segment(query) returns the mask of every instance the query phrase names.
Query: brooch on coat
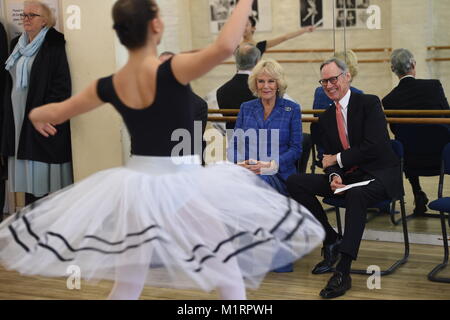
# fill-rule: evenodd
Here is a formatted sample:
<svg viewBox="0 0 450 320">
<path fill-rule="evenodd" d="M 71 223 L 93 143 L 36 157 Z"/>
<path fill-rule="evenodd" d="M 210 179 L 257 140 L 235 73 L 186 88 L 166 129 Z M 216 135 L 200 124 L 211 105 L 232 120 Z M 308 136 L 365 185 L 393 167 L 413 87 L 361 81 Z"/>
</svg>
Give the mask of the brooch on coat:
<svg viewBox="0 0 450 320">
<path fill-rule="evenodd" d="M 292 111 L 292 108 L 290 107 L 285 107 L 284 110 L 288 112 Z"/>
</svg>

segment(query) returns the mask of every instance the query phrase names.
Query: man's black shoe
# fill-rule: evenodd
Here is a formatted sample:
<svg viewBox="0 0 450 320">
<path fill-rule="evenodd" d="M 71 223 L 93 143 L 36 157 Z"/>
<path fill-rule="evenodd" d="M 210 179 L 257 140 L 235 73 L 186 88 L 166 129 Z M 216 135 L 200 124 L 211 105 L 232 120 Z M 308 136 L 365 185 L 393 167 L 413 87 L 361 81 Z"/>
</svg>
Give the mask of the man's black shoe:
<svg viewBox="0 0 450 320">
<path fill-rule="evenodd" d="M 322 298 L 329 299 L 341 296 L 345 294 L 345 292 L 351 288 L 351 279 L 350 275 L 345 275 L 340 272 L 335 272 L 328 282 L 324 289 L 321 290 L 320 295 Z"/>
<path fill-rule="evenodd" d="M 324 259 L 315 266 L 312 271 L 313 274 L 321 274 L 326 273 L 332 271 L 333 267 L 339 259 L 340 255 L 339 249 L 341 244 L 342 240 L 341 238 L 338 238 L 336 242 L 332 244 L 328 245 L 325 245 L 322 249 L 322 253 L 324 257 Z"/>
<path fill-rule="evenodd" d="M 427 211 L 427 207 L 426 205 L 428 204 L 429 200 L 426 195 L 423 191 L 418 192 L 420 193 L 414 194 L 415 201 L 414 199 L 415 205 L 415 207 L 413 213 L 415 215 L 422 215 Z"/>
</svg>

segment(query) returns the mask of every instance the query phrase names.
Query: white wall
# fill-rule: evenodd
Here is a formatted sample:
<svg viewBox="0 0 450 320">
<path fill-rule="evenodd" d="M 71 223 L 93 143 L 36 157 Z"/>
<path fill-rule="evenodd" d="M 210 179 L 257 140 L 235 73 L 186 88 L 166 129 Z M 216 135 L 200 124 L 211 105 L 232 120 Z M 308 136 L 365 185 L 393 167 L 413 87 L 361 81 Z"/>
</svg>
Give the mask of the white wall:
<svg viewBox="0 0 450 320">
<path fill-rule="evenodd" d="M 62 0 L 63 13 L 69 5 L 75 4 L 81 8 L 81 30 L 65 30 L 66 45 L 73 83 L 73 94 L 78 93 L 93 81 L 101 77 L 107 76 L 115 72 L 121 59 L 116 57 L 117 42 L 112 27 L 111 10 L 114 0 L 93 1 L 89 0 Z M 111 105 L 105 105 L 89 113 L 79 116 L 71 120 L 72 132 L 73 164 L 76 181 L 102 169 L 118 166 L 123 164 L 121 135 L 122 121 Z"/>
</svg>

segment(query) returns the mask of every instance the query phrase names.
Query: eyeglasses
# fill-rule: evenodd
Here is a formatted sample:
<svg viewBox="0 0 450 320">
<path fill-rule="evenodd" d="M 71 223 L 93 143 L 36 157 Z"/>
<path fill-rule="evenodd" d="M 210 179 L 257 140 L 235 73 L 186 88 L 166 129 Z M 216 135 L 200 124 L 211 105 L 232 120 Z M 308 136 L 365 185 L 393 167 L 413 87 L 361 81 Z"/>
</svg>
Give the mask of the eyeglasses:
<svg viewBox="0 0 450 320">
<path fill-rule="evenodd" d="M 327 86 L 328 82 L 329 82 L 334 85 L 335 84 L 337 83 L 339 77 L 344 74 L 343 72 L 337 76 L 326 79 L 323 79 L 319 80 L 319 83 L 323 86 Z"/>
<path fill-rule="evenodd" d="M 36 17 L 41 17 L 41 15 L 32 13 L 28 14 L 26 14 L 22 13 L 21 15 L 20 13 L 20 17 L 23 19 L 27 18 L 31 20 Z"/>
</svg>

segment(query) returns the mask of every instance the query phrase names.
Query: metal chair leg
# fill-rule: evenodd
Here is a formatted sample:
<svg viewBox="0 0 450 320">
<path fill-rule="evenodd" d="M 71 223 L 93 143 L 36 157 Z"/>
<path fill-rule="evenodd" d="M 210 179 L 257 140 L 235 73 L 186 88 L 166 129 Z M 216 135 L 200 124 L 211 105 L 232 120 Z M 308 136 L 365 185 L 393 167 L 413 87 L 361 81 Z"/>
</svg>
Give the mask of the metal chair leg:
<svg viewBox="0 0 450 320">
<path fill-rule="evenodd" d="M 311 158 L 312 160 L 310 169 L 312 174 L 315 174 L 315 166 L 316 156 L 315 145 L 313 142 L 311 149 Z"/>
<path fill-rule="evenodd" d="M 448 278 L 438 277 L 437 275 L 441 270 L 445 269 L 448 264 L 449 252 L 448 243 L 447 232 L 447 228 L 445 220 L 445 216 L 444 212 L 440 212 L 441 226 L 443 238 L 444 254 L 444 258 L 442 263 L 438 265 L 428 274 L 428 278 L 430 281 L 437 282 L 450 283 L 450 278 Z M 450 226 L 450 220 L 447 215 L 447 219 Z"/>
<path fill-rule="evenodd" d="M 404 240 L 404 250 L 403 257 L 398 260 L 387 269 L 380 272 L 380 275 L 385 276 L 383 275 L 388 275 L 392 273 L 399 267 L 404 264 L 408 261 L 410 247 L 409 243 L 409 239 L 407 225 L 406 213 L 404 200 L 403 196 L 400 200 L 401 211 L 402 219 L 401 217 Z M 362 274 L 371 275 L 371 273 L 368 273 L 367 270 L 357 269 L 351 269 L 350 273 L 357 274 Z"/>
<path fill-rule="evenodd" d="M 336 217 L 337 224 L 338 230 L 339 235 L 342 236 L 343 234 L 342 230 L 342 226 L 340 212 L 339 207 L 335 207 Z"/>
</svg>

